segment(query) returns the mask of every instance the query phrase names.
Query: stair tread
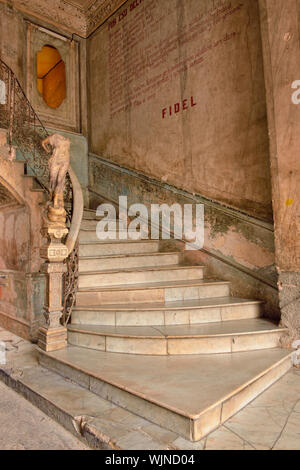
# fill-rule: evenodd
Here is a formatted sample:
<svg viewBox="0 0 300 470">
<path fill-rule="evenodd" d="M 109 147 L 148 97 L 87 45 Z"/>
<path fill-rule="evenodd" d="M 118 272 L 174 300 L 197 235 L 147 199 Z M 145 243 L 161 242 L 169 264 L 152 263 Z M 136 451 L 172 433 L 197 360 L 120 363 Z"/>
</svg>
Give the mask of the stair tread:
<svg viewBox="0 0 300 470">
<path fill-rule="evenodd" d="M 86 325 L 71 325 L 68 327 L 69 331 L 104 336 L 113 336 L 135 338 L 154 338 L 158 339 L 169 338 L 194 338 L 224 336 L 232 336 L 238 334 L 267 333 L 286 331 L 286 328 L 279 327 L 267 319 L 249 319 L 247 320 L 238 320 L 226 322 L 220 322 L 195 325 L 178 325 L 150 327 L 151 326 L 138 326 L 132 327 L 122 326 L 122 327 Z"/>
<path fill-rule="evenodd" d="M 134 290 L 141 290 L 150 289 L 165 288 L 188 287 L 194 287 L 210 285 L 228 285 L 231 283 L 228 281 L 212 280 L 207 280 L 200 279 L 198 280 L 191 280 L 186 281 L 182 280 L 178 281 L 154 282 L 143 283 L 135 284 L 125 284 L 110 286 L 101 287 L 97 287 L 79 288 L 78 292 L 96 292 L 111 291 Z"/>
<path fill-rule="evenodd" d="M 101 241 L 101 240 L 93 242 L 93 241 L 84 242 L 80 242 L 79 245 L 82 246 L 93 245 L 93 246 L 97 245 L 112 244 L 130 244 L 128 243 L 135 244 L 140 244 L 144 243 L 151 244 L 155 244 L 153 243 L 159 244 L 160 242 L 160 240 L 152 240 L 146 239 L 148 240 L 109 240 Z"/>
<path fill-rule="evenodd" d="M 128 258 L 134 258 L 147 257 L 160 256 L 164 257 L 165 256 L 182 254 L 180 250 L 176 251 L 168 251 L 153 253 L 141 253 L 133 254 L 135 253 L 129 254 L 119 254 L 109 255 L 83 256 L 79 256 L 80 260 L 95 260 L 97 259 L 102 260 L 100 259 L 106 260 L 112 258 L 112 259 L 121 258 L 123 259 Z"/>
<path fill-rule="evenodd" d="M 130 272 L 139 273 L 155 271 L 181 270 L 186 269 L 204 269 L 204 266 L 196 265 L 189 265 L 191 264 L 181 265 L 176 265 L 156 266 L 144 267 L 122 268 L 110 270 L 110 269 L 105 270 L 93 271 L 88 271 L 80 272 L 80 276 L 92 275 L 110 274 L 121 273 L 119 274 L 126 273 L 132 273 Z"/>
<path fill-rule="evenodd" d="M 140 311 L 173 310 L 191 309 L 195 309 L 211 307 L 220 307 L 244 305 L 262 304 L 265 302 L 258 300 L 253 300 L 231 297 L 223 297 L 218 298 L 211 298 L 199 300 L 190 300 L 160 303 L 162 302 L 143 303 L 133 304 L 127 303 L 123 305 L 122 304 L 100 305 L 92 307 L 88 306 L 74 307 L 74 311 L 119 311 L 117 310 L 137 313 L 135 312 Z"/>
<path fill-rule="evenodd" d="M 116 232 L 120 232 L 119 231 L 123 232 L 128 231 L 133 233 L 137 232 L 135 231 L 137 230 L 129 229 L 129 227 L 123 227 L 122 226 L 121 231 L 117 225 L 116 230 Z M 81 227 L 80 230 L 82 232 L 95 232 L 95 229 L 90 227 Z M 107 230 L 108 233 L 112 231 L 113 230 Z M 98 225 L 99 220 L 95 221 Z M 90 220 L 92 219 L 87 219 Z M 83 220 L 85 220 L 84 218 Z"/>
<path fill-rule="evenodd" d="M 66 349 L 52 353 L 41 353 L 46 357 L 52 358 L 60 364 L 64 364 L 93 378 L 109 384 L 156 405 L 190 419 L 196 419 L 245 389 L 284 361 L 289 360 L 292 351 L 276 348 L 268 350 L 205 356 L 133 356 L 91 350 L 70 346 Z M 260 391 L 266 388 L 262 385 Z"/>
</svg>

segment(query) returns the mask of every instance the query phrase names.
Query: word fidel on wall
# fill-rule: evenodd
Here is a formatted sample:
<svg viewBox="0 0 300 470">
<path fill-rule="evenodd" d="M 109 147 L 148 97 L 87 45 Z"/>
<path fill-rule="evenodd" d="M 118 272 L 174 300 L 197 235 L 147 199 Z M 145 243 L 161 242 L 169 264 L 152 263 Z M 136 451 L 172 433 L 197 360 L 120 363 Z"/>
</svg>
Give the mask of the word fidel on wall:
<svg viewBox="0 0 300 470">
<path fill-rule="evenodd" d="M 118 220 L 117 217 L 117 211 L 114 205 L 110 204 L 101 204 L 97 210 L 97 216 L 102 218 L 97 225 L 96 231 L 98 239 L 102 241 L 111 240 L 146 240 L 150 238 L 152 240 L 160 240 L 160 234 L 163 240 L 175 239 L 185 241 L 186 250 L 199 250 L 203 248 L 204 244 L 204 204 L 185 204 L 183 207 L 178 204 L 169 205 L 165 204 L 160 205 L 156 204 L 151 205 L 150 214 L 147 207 L 143 204 L 134 204 L 128 207 L 128 201 L 127 196 L 119 196 Z"/>
<path fill-rule="evenodd" d="M 185 99 L 181 102 L 176 103 L 172 106 L 167 107 L 169 108 L 164 108 L 162 111 L 162 117 L 164 120 L 167 115 L 172 116 L 173 114 L 177 114 L 183 111 L 185 111 L 198 105 L 195 101 L 193 96 L 189 99 L 191 100 Z"/>
</svg>

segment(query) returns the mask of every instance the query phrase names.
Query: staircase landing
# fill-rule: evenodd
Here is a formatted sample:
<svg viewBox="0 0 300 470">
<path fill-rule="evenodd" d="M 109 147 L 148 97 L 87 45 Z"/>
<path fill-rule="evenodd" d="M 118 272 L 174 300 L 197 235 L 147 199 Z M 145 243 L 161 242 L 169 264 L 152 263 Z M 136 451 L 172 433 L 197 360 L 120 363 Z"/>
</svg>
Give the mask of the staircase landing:
<svg viewBox="0 0 300 470">
<path fill-rule="evenodd" d="M 202 356 L 166 356 L 152 357 L 107 353 L 70 346 L 66 350 L 50 353 L 40 352 L 40 360 L 42 365 L 77 383 L 94 393 L 154 423 L 179 434 L 186 439 L 198 441 L 226 421 L 284 375 L 291 367 L 291 351 L 277 349 L 230 354 Z"/>
</svg>

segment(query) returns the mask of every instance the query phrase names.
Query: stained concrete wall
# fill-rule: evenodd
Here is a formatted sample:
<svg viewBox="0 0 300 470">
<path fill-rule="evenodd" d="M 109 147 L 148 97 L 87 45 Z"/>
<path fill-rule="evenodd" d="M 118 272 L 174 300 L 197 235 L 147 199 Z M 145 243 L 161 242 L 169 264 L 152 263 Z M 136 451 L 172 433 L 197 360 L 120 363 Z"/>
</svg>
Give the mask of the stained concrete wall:
<svg viewBox="0 0 300 470">
<path fill-rule="evenodd" d="M 90 145 L 92 152 L 120 165 L 192 193 L 196 193 L 240 210 L 253 216 L 271 221 L 272 217 L 268 138 L 264 80 L 258 4 L 257 0 L 149 0 L 129 1 L 88 39 Z"/>
<path fill-rule="evenodd" d="M 103 197 L 117 203 L 119 195 L 127 195 L 129 204 L 141 202 L 148 206 L 152 203 L 182 204 L 203 203 L 205 207 L 205 244 L 203 250 L 188 254 L 192 261 L 207 265 L 207 275 L 231 281 L 233 295 L 266 300 L 266 314 L 273 318 L 279 319 L 277 276 L 275 267 L 274 238 L 266 99 L 258 2 L 254 0 L 239 1 L 177 0 L 144 0 L 135 2 L 129 1 L 88 39 L 89 133 L 91 155 L 89 161 L 91 206 L 95 209 Z"/>
</svg>

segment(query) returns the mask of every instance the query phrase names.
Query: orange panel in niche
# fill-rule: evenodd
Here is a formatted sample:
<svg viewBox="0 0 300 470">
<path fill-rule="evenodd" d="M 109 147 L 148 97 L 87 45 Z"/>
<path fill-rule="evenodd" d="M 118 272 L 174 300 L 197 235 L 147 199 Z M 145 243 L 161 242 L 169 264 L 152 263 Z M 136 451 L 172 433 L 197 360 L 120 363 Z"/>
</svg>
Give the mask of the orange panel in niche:
<svg viewBox="0 0 300 470">
<path fill-rule="evenodd" d="M 37 54 L 37 88 L 39 92 L 48 106 L 55 109 L 59 107 L 66 97 L 66 75 L 65 64 L 58 50 L 52 46 L 46 44 Z"/>
</svg>

